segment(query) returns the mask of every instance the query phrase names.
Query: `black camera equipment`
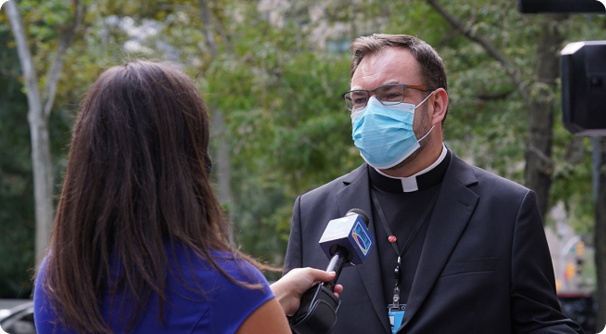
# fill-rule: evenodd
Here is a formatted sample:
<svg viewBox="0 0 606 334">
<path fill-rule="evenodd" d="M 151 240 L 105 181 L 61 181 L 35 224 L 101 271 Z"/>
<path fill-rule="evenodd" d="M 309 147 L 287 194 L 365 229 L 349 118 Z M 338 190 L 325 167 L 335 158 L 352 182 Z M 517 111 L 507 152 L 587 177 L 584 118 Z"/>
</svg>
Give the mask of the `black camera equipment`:
<svg viewBox="0 0 606 334">
<path fill-rule="evenodd" d="M 518 10 L 522 13 L 605 13 L 605 6 L 597 0 L 518 0 Z"/>
<path fill-rule="evenodd" d="M 564 125 L 573 134 L 589 136 L 606 136 L 606 41 L 593 41 L 589 42 L 576 42 L 568 44 L 561 52 L 562 103 Z"/>
<path fill-rule="evenodd" d="M 567 130 L 576 135 L 595 136 L 606 136 L 606 41 L 582 41 L 568 44 L 561 52 L 561 74 L 563 121 Z M 606 14 L 606 0 L 517 0 L 519 13 L 585 13 Z"/>
</svg>

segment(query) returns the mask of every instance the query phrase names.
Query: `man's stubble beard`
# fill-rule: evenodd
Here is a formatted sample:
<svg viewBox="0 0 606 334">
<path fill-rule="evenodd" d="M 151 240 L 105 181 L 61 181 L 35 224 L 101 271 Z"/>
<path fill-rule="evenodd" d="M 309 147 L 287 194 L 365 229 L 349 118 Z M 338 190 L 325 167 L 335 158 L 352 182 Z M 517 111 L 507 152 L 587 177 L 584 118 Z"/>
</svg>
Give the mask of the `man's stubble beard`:
<svg viewBox="0 0 606 334">
<path fill-rule="evenodd" d="M 420 147 L 404 160 L 398 164 L 386 170 L 390 171 L 395 171 L 409 164 L 415 160 L 424 150 L 428 146 L 431 141 L 433 133 L 426 134 L 431 130 L 431 124 L 429 118 L 427 114 L 427 104 L 425 104 L 421 113 L 420 127 L 419 131 L 414 131 L 415 136 L 417 140 L 427 134 L 427 135 L 419 144 Z M 414 114 L 417 114 L 416 110 Z"/>
</svg>

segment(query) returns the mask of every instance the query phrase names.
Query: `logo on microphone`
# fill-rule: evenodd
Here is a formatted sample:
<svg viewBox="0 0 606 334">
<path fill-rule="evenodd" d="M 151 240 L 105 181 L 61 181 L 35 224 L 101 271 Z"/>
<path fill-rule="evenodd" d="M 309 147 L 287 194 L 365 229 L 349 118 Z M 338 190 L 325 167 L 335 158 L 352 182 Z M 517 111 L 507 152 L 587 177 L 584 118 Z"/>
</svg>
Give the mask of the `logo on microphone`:
<svg viewBox="0 0 606 334">
<path fill-rule="evenodd" d="M 352 235 L 357 244 L 359 248 L 362 252 L 365 257 L 368 253 L 372 245 L 372 242 L 367 233 L 360 222 L 358 221 L 355 226 L 353 230 Z"/>
</svg>

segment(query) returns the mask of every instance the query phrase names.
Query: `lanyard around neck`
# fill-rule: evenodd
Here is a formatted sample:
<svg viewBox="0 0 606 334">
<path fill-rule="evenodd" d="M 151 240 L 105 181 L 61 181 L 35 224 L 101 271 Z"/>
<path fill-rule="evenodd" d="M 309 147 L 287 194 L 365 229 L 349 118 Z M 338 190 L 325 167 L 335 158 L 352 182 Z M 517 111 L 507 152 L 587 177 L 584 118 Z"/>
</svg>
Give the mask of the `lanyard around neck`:
<svg viewBox="0 0 606 334">
<path fill-rule="evenodd" d="M 413 241 L 423 225 L 435 205 L 440 189 L 437 189 L 432 199 L 411 232 L 402 250 L 399 250 L 397 244 L 397 239 L 392 233 L 385 214 L 381 206 L 374 189 L 371 189 L 371 196 L 380 220 L 388 236 L 388 239 L 392 245 L 397 256 L 397 263 L 394 271 L 395 285 L 393 292 L 393 303 L 388 305 L 388 309 L 391 311 L 395 311 L 402 310 L 402 307 L 406 308 L 404 303 L 403 307 L 399 302 L 400 298 L 400 286 L 399 288 L 402 273 L 401 268 L 401 259 L 406 253 L 411 246 Z"/>
<path fill-rule="evenodd" d="M 408 238 L 405 243 L 403 248 L 400 250 L 397 244 L 397 238 L 393 234 L 389 226 L 388 221 L 384 212 L 376 195 L 376 190 L 375 192 L 373 188 L 371 191 L 371 195 L 373 202 L 378 214 L 379 218 L 391 244 L 397 256 L 400 258 L 404 256 L 411 246 L 413 241 L 420 230 L 424 223 L 427 219 L 427 217 L 434 207 L 439 193 L 439 189 L 438 188 L 429 204 L 414 227 Z"/>
</svg>

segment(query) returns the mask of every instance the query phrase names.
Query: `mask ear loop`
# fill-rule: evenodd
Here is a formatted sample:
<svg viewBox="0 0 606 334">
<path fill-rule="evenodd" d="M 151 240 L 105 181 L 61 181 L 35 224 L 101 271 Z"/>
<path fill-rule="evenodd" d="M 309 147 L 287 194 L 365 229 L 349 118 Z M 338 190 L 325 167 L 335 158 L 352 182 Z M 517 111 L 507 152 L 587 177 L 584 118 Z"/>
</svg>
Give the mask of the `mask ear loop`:
<svg viewBox="0 0 606 334">
<path fill-rule="evenodd" d="M 434 129 L 435 125 L 430 128 L 430 129 L 426 134 L 416 141 L 419 142 L 426 138 L 431 132 Z M 434 92 L 433 90 L 424 100 L 415 107 L 415 110 L 425 102 Z"/>
<path fill-rule="evenodd" d="M 421 141 L 429 135 L 433 129 L 434 129 L 435 125 L 430 128 L 430 129 L 424 136 L 417 140 L 417 142 L 420 142 Z"/>
<path fill-rule="evenodd" d="M 415 106 L 415 110 L 423 104 L 435 91 L 432 91 L 422 102 Z"/>
</svg>

